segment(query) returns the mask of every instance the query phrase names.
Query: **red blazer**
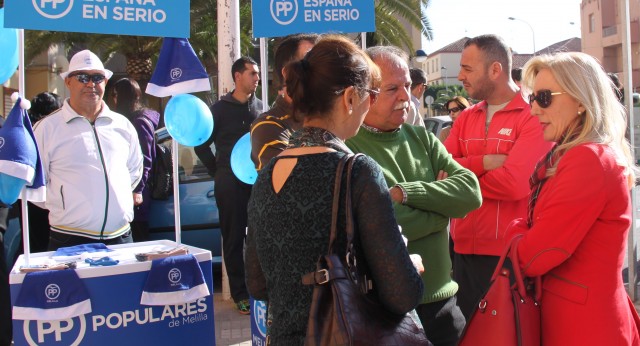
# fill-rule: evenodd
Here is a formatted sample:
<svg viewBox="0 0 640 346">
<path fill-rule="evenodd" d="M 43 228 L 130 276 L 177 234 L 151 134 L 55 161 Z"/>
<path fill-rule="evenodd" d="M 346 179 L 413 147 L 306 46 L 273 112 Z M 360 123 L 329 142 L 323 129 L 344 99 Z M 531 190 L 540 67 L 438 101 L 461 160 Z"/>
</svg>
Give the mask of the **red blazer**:
<svg viewBox="0 0 640 346">
<path fill-rule="evenodd" d="M 532 228 L 528 230 L 524 219 L 514 221 L 509 227 L 508 234 L 525 233 L 518 245 L 521 266 L 527 276 L 543 275 L 543 294 L 541 302 L 543 345 L 640 345 L 635 309 L 629 301 L 623 283 L 621 274 L 631 218 L 631 207 L 629 190 L 623 168 L 616 164 L 615 157 L 611 149 L 605 145 L 585 144 L 568 150 L 560 159 L 555 175 L 549 178 L 540 192 L 534 211 Z"/>
</svg>

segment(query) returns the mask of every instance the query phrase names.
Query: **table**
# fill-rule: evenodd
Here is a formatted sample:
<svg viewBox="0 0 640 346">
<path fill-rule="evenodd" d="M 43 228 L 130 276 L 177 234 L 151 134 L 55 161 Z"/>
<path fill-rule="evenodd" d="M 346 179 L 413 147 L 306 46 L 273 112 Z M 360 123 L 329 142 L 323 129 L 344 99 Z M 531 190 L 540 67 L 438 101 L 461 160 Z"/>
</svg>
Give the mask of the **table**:
<svg viewBox="0 0 640 346">
<path fill-rule="evenodd" d="M 92 313 L 69 319 L 47 321 L 37 320 L 13 320 L 14 345 L 184 345 L 188 344 L 215 345 L 214 311 L 213 302 L 212 256 L 210 251 L 188 246 L 189 253 L 194 255 L 199 264 L 210 292 L 209 296 L 184 304 L 157 306 L 140 305 L 141 294 L 151 265 L 150 261 L 140 262 L 135 259 L 135 253 L 175 247 L 177 243 L 167 240 L 154 241 L 108 246 L 116 252 L 110 252 L 109 256 L 120 261 L 116 266 L 92 267 L 82 261 L 78 261 L 77 275 L 84 282 L 91 299 Z M 14 305 L 26 274 L 19 272 L 19 267 L 26 262 L 23 254 L 17 260 L 10 274 L 11 303 Z M 30 257 L 29 264 L 41 264 L 51 262 L 52 252 L 34 253 Z"/>
</svg>

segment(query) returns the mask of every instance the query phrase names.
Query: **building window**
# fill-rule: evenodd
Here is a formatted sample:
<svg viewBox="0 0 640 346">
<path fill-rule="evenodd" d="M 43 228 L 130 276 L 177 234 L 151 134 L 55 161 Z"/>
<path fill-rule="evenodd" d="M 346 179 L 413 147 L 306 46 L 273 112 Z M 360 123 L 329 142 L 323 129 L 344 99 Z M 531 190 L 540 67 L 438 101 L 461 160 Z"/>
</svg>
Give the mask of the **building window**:
<svg viewBox="0 0 640 346">
<path fill-rule="evenodd" d="M 595 21 L 595 17 L 594 14 L 589 14 L 589 33 L 593 33 L 595 30 L 596 25 Z"/>
</svg>

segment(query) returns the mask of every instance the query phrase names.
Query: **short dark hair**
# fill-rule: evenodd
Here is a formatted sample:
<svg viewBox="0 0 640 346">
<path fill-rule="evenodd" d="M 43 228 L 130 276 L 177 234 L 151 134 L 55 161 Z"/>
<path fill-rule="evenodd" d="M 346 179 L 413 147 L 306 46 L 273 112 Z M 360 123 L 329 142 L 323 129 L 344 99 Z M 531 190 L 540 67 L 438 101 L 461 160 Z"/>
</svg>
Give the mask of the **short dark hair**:
<svg viewBox="0 0 640 346">
<path fill-rule="evenodd" d="M 62 100 L 56 93 L 48 92 L 42 92 L 36 95 L 31 101 L 31 107 L 28 112 L 31 121 L 35 122 L 43 118 L 58 109 L 62 106 Z"/>
<path fill-rule="evenodd" d="M 250 57 L 246 56 L 242 56 L 242 57 L 238 59 L 233 63 L 231 71 L 232 75 L 232 79 L 233 79 L 235 83 L 235 72 L 242 73 L 248 68 L 246 68 L 246 64 L 256 65 L 257 67 L 258 63 L 255 60 Z"/>
<path fill-rule="evenodd" d="M 477 36 L 466 41 L 464 45 L 464 49 L 474 44 L 483 54 L 483 57 L 485 61 L 485 67 L 490 66 L 493 62 L 497 62 L 501 64 L 503 69 L 503 73 L 510 73 L 512 66 L 512 56 L 511 49 L 506 44 L 501 37 L 491 34 Z"/>
<path fill-rule="evenodd" d="M 514 81 L 521 81 L 522 77 L 522 68 L 513 68 L 511 71 L 511 76 Z"/>
<path fill-rule="evenodd" d="M 412 83 L 411 85 L 411 89 L 415 89 L 418 85 L 426 84 L 427 80 L 425 72 L 421 69 L 417 68 L 410 68 L 409 73 L 410 71 L 410 76 Z"/>
<path fill-rule="evenodd" d="M 316 34 L 309 34 L 304 33 L 300 34 L 295 34 L 284 37 L 278 44 L 275 50 L 274 57 L 274 69 L 277 79 L 276 89 L 280 89 L 284 86 L 285 82 L 282 70 L 286 65 L 295 60 L 297 51 L 301 42 L 306 41 L 310 43 L 315 44 L 320 36 Z"/>
</svg>

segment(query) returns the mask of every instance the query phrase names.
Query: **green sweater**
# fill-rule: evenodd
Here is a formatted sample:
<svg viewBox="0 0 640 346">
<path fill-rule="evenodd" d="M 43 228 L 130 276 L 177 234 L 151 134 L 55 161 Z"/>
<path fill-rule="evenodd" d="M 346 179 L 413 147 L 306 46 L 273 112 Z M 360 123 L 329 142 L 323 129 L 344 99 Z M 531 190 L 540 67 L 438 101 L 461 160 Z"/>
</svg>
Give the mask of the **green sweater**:
<svg viewBox="0 0 640 346">
<path fill-rule="evenodd" d="M 450 218 L 461 218 L 471 211 L 480 207 L 482 200 L 478 181 L 474 174 L 457 163 L 446 150 L 443 144 L 431 133 L 421 126 L 401 125 L 400 131 L 379 133 L 360 128 L 358 134 L 347 141 L 346 145 L 356 153 L 362 152 L 373 158 L 381 167 L 388 186 L 401 185 L 407 193 L 407 204 L 394 203 L 395 215 L 404 235 L 408 238 L 408 253 L 420 254 L 425 268 L 422 278 L 425 288 L 422 304 L 440 301 L 452 297 L 458 291 L 458 285 L 450 278 L 451 262 L 449 255 L 447 227 Z M 445 171 L 448 175 L 447 179 L 436 180 L 439 170 Z"/>
</svg>

